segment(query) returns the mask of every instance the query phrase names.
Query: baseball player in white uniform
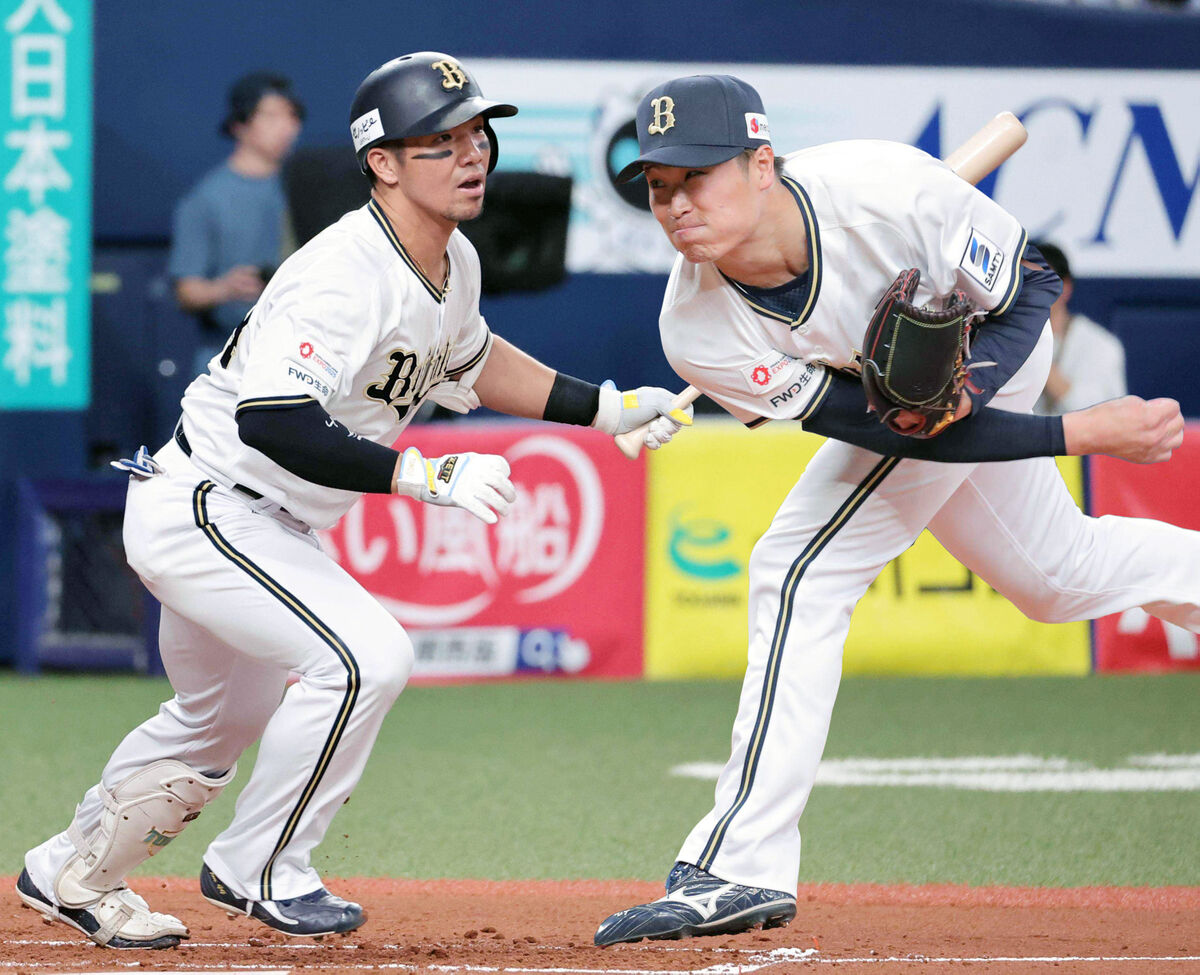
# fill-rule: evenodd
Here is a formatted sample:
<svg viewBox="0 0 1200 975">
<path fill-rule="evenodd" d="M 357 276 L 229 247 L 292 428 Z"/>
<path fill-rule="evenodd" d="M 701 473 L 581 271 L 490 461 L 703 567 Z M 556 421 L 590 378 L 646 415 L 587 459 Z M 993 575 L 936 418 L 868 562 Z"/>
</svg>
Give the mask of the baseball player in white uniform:
<svg viewBox="0 0 1200 975">
<path fill-rule="evenodd" d="M 1029 414 L 1045 381 L 1052 351 L 1047 313 L 1060 287 L 1016 219 L 937 160 L 907 145 L 867 141 L 838 142 L 794 153 L 776 165 L 762 102 L 754 88 L 731 76 L 704 75 L 667 81 L 643 98 L 637 116 L 641 155 L 622 175 L 648 179 L 651 208 L 678 252 L 662 305 L 660 327 L 664 350 L 675 371 L 749 426 L 792 419 L 829 437 L 784 501 L 752 553 L 749 568 L 748 666 L 733 731 L 733 751 L 718 780 L 713 808 L 688 835 L 668 878 L 665 898 L 609 916 L 595 933 L 596 944 L 732 932 L 785 924 L 793 917 L 801 843 L 797 825 L 813 784 L 840 679 L 841 652 L 854 607 L 876 575 L 928 527 L 948 550 L 1032 618 L 1049 621 L 1079 620 L 1137 607 L 1200 633 L 1200 534 L 1150 520 L 1084 516 L 1074 503 L 1048 454 L 1104 452 L 1139 461 L 1166 459 L 1183 434 L 1177 403 L 1129 397 L 1062 418 Z M 869 414 L 858 373 L 861 342 L 875 305 L 901 270 L 916 267 L 922 272 L 920 301 L 962 290 L 989 314 L 973 339 L 971 382 L 953 423 L 931 440 L 901 436 Z"/>
<path fill-rule="evenodd" d="M 653 419 L 647 446 L 659 446 L 691 418 L 670 408 L 670 392 L 646 387 L 623 393 L 554 372 L 490 332 L 479 310 L 480 271 L 476 253 L 456 225 L 479 214 L 497 147 L 489 119 L 516 114 L 515 106 L 485 100 L 467 69 L 446 54 L 423 52 L 389 61 L 364 79 L 351 106 L 351 133 L 361 167 L 372 183 L 372 200 L 321 233 L 282 265 L 249 315 L 186 393 L 177 433 L 153 458 L 143 449 L 123 466 L 131 472 L 124 533 L 128 560 L 162 604 L 161 653 L 176 696 L 121 742 L 66 829 L 27 853 L 16 890 L 24 903 L 112 948 L 155 948 L 176 946 L 188 931 L 178 919 L 154 911 L 124 883 L 128 872 L 181 832 L 232 780 L 242 751 L 261 737 L 260 752 L 229 824 L 205 853 L 200 892 L 210 902 L 289 934 L 316 936 L 355 929 L 366 919 L 361 907 L 327 892 L 309 856 L 359 779 L 383 719 L 407 680 L 414 660 L 411 641 L 399 623 L 322 551 L 314 531 L 335 523 L 363 492 L 402 493 L 432 504 L 456 506 L 493 524 L 515 498 L 503 457 L 465 453 L 432 459 L 390 448 L 426 397 L 463 412 L 480 403 L 516 415 L 594 426 L 613 436 Z M 289 671 L 301 677 L 284 693 Z"/>
</svg>

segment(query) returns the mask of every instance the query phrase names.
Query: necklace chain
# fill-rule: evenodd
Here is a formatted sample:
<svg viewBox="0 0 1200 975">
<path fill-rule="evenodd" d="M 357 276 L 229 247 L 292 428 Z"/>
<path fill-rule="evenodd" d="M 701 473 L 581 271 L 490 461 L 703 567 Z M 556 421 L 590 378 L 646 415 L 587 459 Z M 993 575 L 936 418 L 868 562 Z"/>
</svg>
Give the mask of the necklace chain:
<svg viewBox="0 0 1200 975">
<path fill-rule="evenodd" d="M 405 248 L 421 273 L 433 286 L 438 287 L 434 282 L 434 278 L 427 272 L 419 260 L 413 252 L 407 248 Z M 449 291 L 448 274 L 448 256 L 443 253 L 443 266 L 446 268 L 443 279 L 442 292 L 445 293 Z"/>
<path fill-rule="evenodd" d="M 391 219 L 388 209 L 382 200 L 372 194 L 372 198 L 376 200 L 385 217 L 392 226 L 392 231 L 396 239 L 404 249 L 424 278 L 434 287 L 438 287 L 434 282 L 434 278 L 428 273 L 413 251 L 404 245 Z M 448 253 L 443 253 L 442 257 L 444 269 L 443 283 L 439 290 L 444 295 L 448 294 L 451 289 L 449 281 L 449 260 Z"/>
</svg>

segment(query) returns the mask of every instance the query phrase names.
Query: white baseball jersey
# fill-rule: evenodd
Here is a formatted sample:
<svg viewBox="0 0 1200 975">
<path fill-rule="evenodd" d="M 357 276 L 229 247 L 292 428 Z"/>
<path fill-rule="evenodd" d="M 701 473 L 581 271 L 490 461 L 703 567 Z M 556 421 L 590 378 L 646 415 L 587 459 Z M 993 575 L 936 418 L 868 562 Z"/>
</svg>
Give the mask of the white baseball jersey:
<svg viewBox="0 0 1200 975">
<path fill-rule="evenodd" d="M 843 645 L 855 606 L 882 568 L 928 527 L 954 556 L 1033 618 L 1058 621 L 1084 619 L 1141 606 L 1169 621 L 1200 632 L 1200 534 L 1149 520 L 1087 517 L 1078 509 L 1051 458 L 979 465 L 890 458 L 831 438 L 819 449 L 755 546 L 748 568 L 748 664 L 728 760 L 718 779 L 713 808 L 690 832 L 677 857 L 732 883 L 794 893 L 800 858 L 799 821 L 815 779 L 840 679 Z M 664 348 L 674 369 L 747 424 L 808 416 L 818 406 L 835 370 L 857 371 L 864 332 L 878 300 L 902 269 L 918 267 L 923 275 L 918 302 L 960 288 L 984 308 L 1004 312 L 1016 299 L 1025 235 L 1017 221 L 937 161 L 905 145 L 859 141 L 816 147 L 787 157 L 784 182 L 802 213 L 810 248 L 808 286 L 787 288 L 787 302 L 767 297 L 773 308 L 796 308 L 791 316 L 764 308 L 761 297 L 721 275 L 715 266 L 676 260 L 659 320 Z M 1046 382 L 1052 338 L 1046 325 L 1034 350 L 995 395 L 996 408 L 1027 413 Z"/>
<path fill-rule="evenodd" d="M 456 231 L 448 242 L 449 275 L 446 289 L 436 287 L 413 260 L 373 202 L 322 232 L 283 264 L 246 320 L 183 397 L 183 427 L 190 453 L 173 438 L 154 455 L 159 473 L 131 478 L 123 533 L 127 559 L 162 606 L 159 647 L 176 695 L 159 712 L 126 736 L 78 807 L 72 827 L 28 852 L 25 865 L 39 890 L 50 890 L 77 850 L 73 830 L 95 839 L 109 792 L 127 777 L 165 758 L 182 761 L 203 774 L 225 773 L 260 735 L 259 756 L 229 825 L 209 845 L 203 861 L 236 896 L 265 901 L 298 898 L 322 885 L 310 856 L 362 774 L 381 722 L 407 679 L 414 659 L 411 640 L 397 621 L 322 550 L 313 528 L 333 524 L 358 496 L 306 482 L 241 442 L 236 423 L 237 411 L 316 401 L 349 430 L 381 443 L 393 442 L 427 394 L 448 377 L 482 365 L 491 346 L 490 333 L 478 310 L 480 267 L 472 245 Z M 289 671 L 302 675 L 300 683 L 284 693 Z"/>
<path fill-rule="evenodd" d="M 332 526 L 356 501 L 358 493 L 316 485 L 290 472 L 239 440 L 236 419 L 237 412 L 316 400 L 335 419 L 360 436 L 389 446 L 407 425 L 428 392 L 447 377 L 476 367 L 490 351 L 490 333 L 478 309 L 480 270 L 476 250 L 458 230 L 451 235 L 447 249 L 450 267 L 445 291 L 434 285 L 401 243 L 376 203 L 371 202 L 323 231 L 281 265 L 244 324 L 236 330 L 222 354 L 188 387 L 183 400 L 183 425 L 196 464 L 227 484 L 243 484 L 284 507 L 292 515 L 317 529 Z"/>
<path fill-rule="evenodd" d="M 916 266 L 923 274 L 915 301 L 920 304 L 960 288 L 982 308 L 1002 314 L 1017 295 L 1026 236 L 1020 224 L 1008 213 L 927 153 L 901 144 L 859 140 L 818 146 L 787 155 L 783 182 L 801 210 L 809 243 L 810 267 L 806 299 L 794 319 L 767 309 L 710 263 L 692 264 L 677 256 L 665 294 L 660 319 L 663 349 L 674 370 L 750 427 L 771 419 L 802 419 L 818 406 L 828 383 L 828 368 L 858 372 L 863 337 L 876 303 L 901 270 Z"/>
</svg>

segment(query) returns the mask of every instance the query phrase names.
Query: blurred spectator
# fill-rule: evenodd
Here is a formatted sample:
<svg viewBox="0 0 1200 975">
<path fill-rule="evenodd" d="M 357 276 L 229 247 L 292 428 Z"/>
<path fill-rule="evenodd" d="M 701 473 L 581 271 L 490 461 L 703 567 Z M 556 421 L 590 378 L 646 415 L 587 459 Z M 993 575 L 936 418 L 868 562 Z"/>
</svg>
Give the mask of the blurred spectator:
<svg viewBox="0 0 1200 975">
<path fill-rule="evenodd" d="M 1037 243 L 1036 246 L 1063 281 L 1063 292 L 1050 309 L 1050 320 L 1054 338 L 1054 355 L 1045 389 L 1034 410 L 1044 414 L 1066 413 L 1126 394 L 1125 355 L 1122 343 L 1115 335 L 1083 315 L 1073 313 L 1067 308 L 1075 287 L 1069 263 L 1062 250 L 1052 243 Z"/>
<path fill-rule="evenodd" d="M 241 77 L 229 90 L 229 110 L 220 130 L 236 144 L 229 158 L 208 172 L 179 203 L 174 214 L 172 243 L 168 266 L 179 307 L 198 316 L 205 330 L 192 372 L 199 373 L 246 314 L 285 255 L 286 202 L 280 176 L 281 166 L 300 133 L 305 110 L 286 76 L 258 72 Z"/>
</svg>

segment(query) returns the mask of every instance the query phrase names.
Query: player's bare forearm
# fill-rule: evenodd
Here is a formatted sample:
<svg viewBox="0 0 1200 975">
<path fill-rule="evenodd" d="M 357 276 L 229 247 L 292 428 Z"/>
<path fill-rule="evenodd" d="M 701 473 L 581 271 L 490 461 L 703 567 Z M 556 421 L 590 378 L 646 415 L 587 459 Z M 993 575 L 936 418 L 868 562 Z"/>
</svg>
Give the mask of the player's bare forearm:
<svg viewBox="0 0 1200 975">
<path fill-rule="evenodd" d="M 189 312 L 200 312 L 205 311 L 220 303 L 222 297 L 217 285 L 209 280 L 201 278 L 185 278 L 177 281 L 175 285 L 175 293 L 177 302 L 182 309 Z"/>
<path fill-rule="evenodd" d="M 498 336 L 494 336 L 492 349 L 483 370 L 473 387 L 482 405 L 494 410 L 515 416 L 538 419 L 542 418 L 556 374 L 554 370 L 538 361 Z"/>
<path fill-rule="evenodd" d="M 473 388 L 482 405 L 511 415 L 569 424 L 593 427 L 612 436 L 629 432 L 645 423 L 656 423 L 641 434 L 647 447 L 656 449 L 669 441 L 684 426 L 691 425 L 691 409 L 673 409 L 671 392 L 662 388 L 645 386 L 623 392 L 610 382 L 600 386 L 553 370 L 496 336 L 493 348 Z"/>
<path fill-rule="evenodd" d="M 1164 398 L 1147 401 L 1135 396 L 1124 396 L 1063 416 L 1063 430 L 1068 455 L 1105 454 L 1136 463 L 1157 463 L 1170 459 L 1171 453 L 1183 443 L 1184 423 L 1178 402 Z"/>
<path fill-rule="evenodd" d="M 264 285 L 259 269 L 247 265 L 232 268 L 223 275 L 212 279 L 195 276 L 181 278 L 175 282 L 175 294 L 178 303 L 183 310 L 195 313 L 200 313 L 230 301 L 255 301 L 263 290 Z"/>
</svg>

